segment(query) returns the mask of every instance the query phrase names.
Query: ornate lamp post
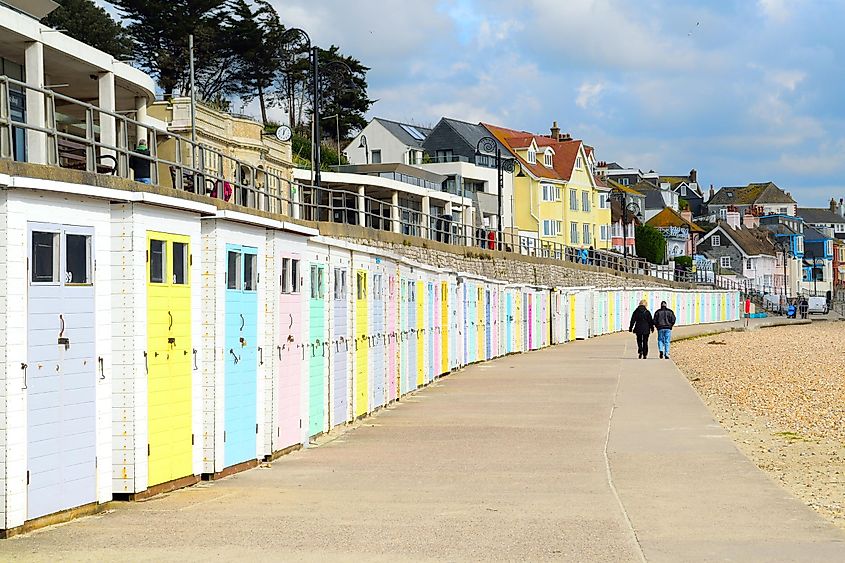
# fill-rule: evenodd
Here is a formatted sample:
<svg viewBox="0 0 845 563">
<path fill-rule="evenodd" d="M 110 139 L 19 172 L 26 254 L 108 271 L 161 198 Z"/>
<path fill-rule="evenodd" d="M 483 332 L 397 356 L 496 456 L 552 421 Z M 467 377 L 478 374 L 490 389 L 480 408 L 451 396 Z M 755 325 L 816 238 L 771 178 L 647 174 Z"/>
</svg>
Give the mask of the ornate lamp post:
<svg viewBox="0 0 845 563">
<path fill-rule="evenodd" d="M 502 221 L 503 189 L 504 180 L 502 175 L 504 174 L 501 149 L 497 141 L 491 137 L 485 136 L 478 141 L 476 148 L 476 154 L 494 154 L 497 171 L 497 235 L 497 248 L 500 248 L 503 237 Z M 510 172 L 514 171 L 512 161 L 510 164 Z"/>
<path fill-rule="evenodd" d="M 627 261 L 628 252 L 627 237 L 628 229 L 628 219 L 629 213 L 634 217 L 638 216 L 641 210 L 639 205 L 633 201 L 628 201 L 626 192 L 618 188 L 614 188 L 611 192 L 611 198 L 617 201 L 621 204 L 623 217 L 622 216 L 623 246 L 623 256 Z"/>
</svg>

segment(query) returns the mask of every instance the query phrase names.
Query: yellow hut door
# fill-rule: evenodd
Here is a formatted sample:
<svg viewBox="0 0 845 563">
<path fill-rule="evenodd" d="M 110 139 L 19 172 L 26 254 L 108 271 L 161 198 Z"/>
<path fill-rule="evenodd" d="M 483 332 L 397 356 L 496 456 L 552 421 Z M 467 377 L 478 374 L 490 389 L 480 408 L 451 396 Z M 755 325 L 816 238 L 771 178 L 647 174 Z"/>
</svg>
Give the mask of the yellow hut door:
<svg viewBox="0 0 845 563">
<path fill-rule="evenodd" d="M 147 315 L 148 328 L 147 351 L 148 407 L 148 487 L 192 475 L 192 368 L 193 352 L 191 338 L 191 302 L 189 272 L 190 258 L 188 237 L 149 231 L 147 238 Z"/>
<path fill-rule="evenodd" d="M 369 345 L 368 341 L 369 331 L 369 312 L 367 274 L 366 270 L 358 270 L 356 274 L 355 327 L 355 340 L 356 344 L 355 353 L 355 418 L 362 416 L 369 412 L 369 387 L 368 383 L 369 369 Z"/>
</svg>

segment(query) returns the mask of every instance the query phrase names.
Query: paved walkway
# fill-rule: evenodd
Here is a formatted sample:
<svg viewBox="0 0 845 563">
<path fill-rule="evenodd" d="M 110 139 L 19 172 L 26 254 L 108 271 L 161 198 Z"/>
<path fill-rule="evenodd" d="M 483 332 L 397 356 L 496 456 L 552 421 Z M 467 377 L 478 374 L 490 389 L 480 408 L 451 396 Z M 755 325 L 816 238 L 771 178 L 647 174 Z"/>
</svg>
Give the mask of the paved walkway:
<svg viewBox="0 0 845 563">
<path fill-rule="evenodd" d="M 845 561 L 845 536 L 754 467 L 735 447 L 670 361 L 635 359 L 633 336 L 624 333 L 480 364 L 443 380 L 342 434 L 262 468 L 134 504 L 119 504 L 112 512 L 0 542 L 0 559 L 131 561 L 286 560 L 602 560 L 606 561 L 781 560 Z"/>
</svg>

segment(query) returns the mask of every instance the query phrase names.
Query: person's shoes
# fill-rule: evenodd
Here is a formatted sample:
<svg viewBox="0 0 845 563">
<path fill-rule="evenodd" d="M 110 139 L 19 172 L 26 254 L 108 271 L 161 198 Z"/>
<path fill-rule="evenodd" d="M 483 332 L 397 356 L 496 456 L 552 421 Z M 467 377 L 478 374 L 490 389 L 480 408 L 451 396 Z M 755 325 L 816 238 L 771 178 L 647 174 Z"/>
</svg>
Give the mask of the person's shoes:
<svg viewBox="0 0 845 563">
<path fill-rule="evenodd" d="M 643 354 L 642 359 L 647 359 L 647 357 L 648 356 L 644 355 Z"/>
<path fill-rule="evenodd" d="M 643 355 L 642 357 L 642 353 L 638 353 L 638 359 L 642 359 Z"/>
<path fill-rule="evenodd" d="M 670 358 L 668 357 L 670 356 L 666 355 L 665 354 L 664 359 L 668 359 L 667 360 Z"/>
<path fill-rule="evenodd" d="M 664 358 L 664 354 L 661 350 L 661 352 L 659 352 L 659 358 L 662 359 Z"/>
</svg>

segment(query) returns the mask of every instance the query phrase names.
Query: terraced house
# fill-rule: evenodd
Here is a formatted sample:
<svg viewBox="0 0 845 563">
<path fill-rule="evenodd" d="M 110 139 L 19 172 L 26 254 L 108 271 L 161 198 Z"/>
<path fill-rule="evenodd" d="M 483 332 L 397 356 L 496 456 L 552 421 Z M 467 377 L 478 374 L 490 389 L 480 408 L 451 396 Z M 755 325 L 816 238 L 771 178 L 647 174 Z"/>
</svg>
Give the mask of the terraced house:
<svg viewBox="0 0 845 563">
<path fill-rule="evenodd" d="M 562 135 L 556 124 L 551 128 L 551 135 L 541 135 L 484 124 L 487 129 L 513 154 L 518 163 L 514 178 L 514 220 L 519 234 L 524 237 L 581 248 L 609 249 L 611 241 L 611 211 L 608 197 L 610 190 L 603 182 L 599 182 L 594 173 L 595 168 L 594 151 L 582 141 L 573 139 L 568 134 Z"/>
</svg>

